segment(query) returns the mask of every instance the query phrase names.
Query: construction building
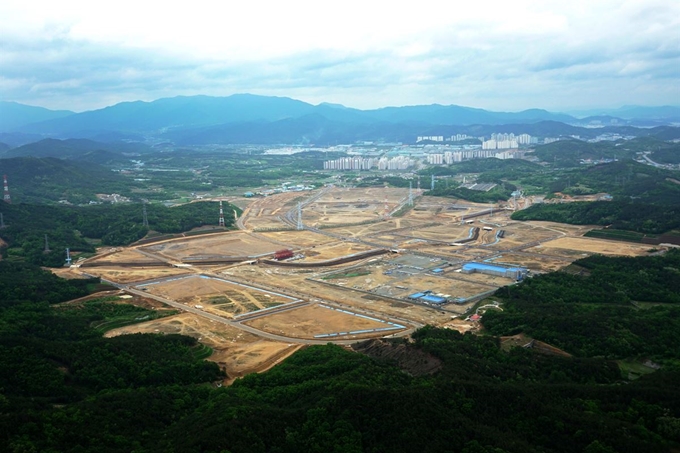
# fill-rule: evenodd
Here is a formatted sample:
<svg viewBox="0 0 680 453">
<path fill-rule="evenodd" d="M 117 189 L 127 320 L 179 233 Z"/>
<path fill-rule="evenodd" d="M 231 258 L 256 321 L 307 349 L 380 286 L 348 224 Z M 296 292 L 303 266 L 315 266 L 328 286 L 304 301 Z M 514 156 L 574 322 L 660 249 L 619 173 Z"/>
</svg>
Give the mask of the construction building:
<svg viewBox="0 0 680 453">
<path fill-rule="evenodd" d="M 281 261 L 282 260 L 288 259 L 293 257 L 294 255 L 293 251 L 288 249 L 283 249 L 285 250 L 280 250 L 276 252 L 275 253 L 275 260 Z"/>
<path fill-rule="evenodd" d="M 461 272 L 469 274 L 477 272 L 489 275 L 498 276 L 512 279 L 516 281 L 520 281 L 524 279 L 528 272 L 528 268 L 518 267 L 504 267 L 502 266 L 483 263 L 470 262 L 462 266 Z"/>
</svg>

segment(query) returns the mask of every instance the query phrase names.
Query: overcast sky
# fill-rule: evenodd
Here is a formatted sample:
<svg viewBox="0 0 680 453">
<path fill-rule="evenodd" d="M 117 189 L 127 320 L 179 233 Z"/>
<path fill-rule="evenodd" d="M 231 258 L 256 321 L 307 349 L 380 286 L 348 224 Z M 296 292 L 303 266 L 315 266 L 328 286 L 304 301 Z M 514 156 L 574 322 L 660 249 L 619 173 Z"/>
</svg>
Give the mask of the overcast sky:
<svg viewBox="0 0 680 453">
<path fill-rule="evenodd" d="M 439 103 L 512 111 L 535 107 L 561 111 L 628 105 L 680 105 L 680 0 L 607 0 L 399 1 L 345 0 L 341 2 L 282 0 L 156 2 L 145 0 L 107 2 L 59 0 L 2 0 L 0 7 L 0 100 L 79 111 L 99 108 L 124 101 L 199 94 L 222 96 L 239 93 L 287 96 L 312 103 L 331 102 L 359 108 Z"/>
</svg>

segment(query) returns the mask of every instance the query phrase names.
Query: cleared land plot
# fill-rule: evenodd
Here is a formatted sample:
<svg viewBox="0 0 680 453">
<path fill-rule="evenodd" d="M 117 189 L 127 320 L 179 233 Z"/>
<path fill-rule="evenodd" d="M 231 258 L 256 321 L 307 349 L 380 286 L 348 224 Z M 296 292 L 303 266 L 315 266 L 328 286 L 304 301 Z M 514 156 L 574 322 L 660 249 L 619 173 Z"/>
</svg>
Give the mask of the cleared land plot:
<svg viewBox="0 0 680 453">
<path fill-rule="evenodd" d="M 374 248 L 366 245 L 349 242 L 336 242 L 338 243 L 324 245 L 305 252 L 305 258 L 297 262 L 315 262 L 328 260 L 367 251 Z"/>
<path fill-rule="evenodd" d="M 530 225 L 536 227 L 540 227 L 564 233 L 569 236 L 580 236 L 586 232 L 594 228 L 598 228 L 598 226 L 586 225 L 576 225 L 562 224 L 553 222 L 543 221 L 527 221 L 525 222 L 516 222 L 520 225 L 525 224 Z"/>
<path fill-rule="evenodd" d="M 481 285 L 488 285 L 483 287 L 484 288 L 481 292 L 490 290 L 493 287 L 500 287 L 508 285 L 514 282 L 512 279 L 498 276 L 484 274 L 476 272 L 468 274 L 456 271 L 452 270 L 448 270 L 444 273 L 444 277 L 452 280 L 454 285 L 458 283 L 464 284 L 462 282 L 471 283 L 477 283 Z"/>
<path fill-rule="evenodd" d="M 256 199 L 244 211 L 241 219 L 245 227 L 249 229 L 261 229 L 289 227 L 281 220 L 289 210 L 294 210 L 297 202 L 306 200 L 314 194 L 313 192 L 290 192 L 288 193 L 275 194 L 264 198 Z"/>
<path fill-rule="evenodd" d="M 402 239 L 396 236 L 390 235 L 381 235 L 379 236 L 374 236 L 370 237 L 370 242 L 381 245 L 386 248 L 398 248 L 400 243 Z"/>
<path fill-rule="evenodd" d="M 369 202 L 383 203 L 386 198 L 389 203 L 397 203 L 408 195 L 408 188 L 388 188 L 372 187 L 370 188 L 336 188 L 320 197 L 315 203 L 319 204 L 326 203 L 371 203 Z"/>
<path fill-rule="evenodd" d="M 543 243 L 541 246 L 531 248 L 526 250 L 533 253 L 544 253 L 577 258 L 597 253 L 607 255 L 632 256 L 639 256 L 648 254 L 651 246 L 642 244 L 627 243 L 614 241 L 580 237 L 566 237 Z"/>
<path fill-rule="evenodd" d="M 497 264 L 515 266 L 522 266 L 527 268 L 532 271 L 541 272 L 548 272 L 558 270 L 570 264 L 564 260 L 531 254 L 522 255 L 504 254 L 503 255 L 487 262 Z"/>
<path fill-rule="evenodd" d="M 318 226 L 331 225 L 353 224 L 359 222 L 379 221 L 384 214 L 386 204 L 389 212 L 395 209 L 408 195 L 408 189 L 380 188 L 361 188 L 337 189 L 327 193 L 304 208 L 303 216 L 307 224 Z"/>
<path fill-rule="evenodd" d="M 425 269 L 435 266 L 443 262 L 442 260 L 427 257 L 423 256 L 406 254 L 401 254 L 397 255 L 391 255 L 395 257 L 386 262 L 386 265 L 391 266 L 409 266 L 418 268 Z"/>
<path fill-rule="evenodd" d="M 327 205 L 321 205 L 315 204 L 304 208 L 303 219 L 304 223 L 317 227 L 322 227 L 325 225 L 332 225 L 353 224 L 358 222 L 371 221 L 379 221 L 384 211 L 384 206 L 377 203 L 343 204 L 339 205 L 334 205 L 329 208 Z M 343 208 L 338 206 L 344 206 Z"/>
<path fill-rule="evenodd" d="M 98 255 L 87 261 L 93 262 L 104 261 L 114 263 L 118 263 L 137 262 L 141 263 L 148 262 L 160 262 L 160 260 L 145 255 L 134 249 L 112 249 L 108 248 L 98 250 Z"/>
<path fill-rule="evenodd" d="M 476 260 L 481 257 L 490 255 L 493 251 L 486 248 L 476 247 L 472 247 L 468 245 L 458 246 L 435 246 L 427 244 L 416 248 L 421 252 L 440 256 L 445 259 L 452 261 L 467 261 Z M 474 245 L 479 245 L 476 243 L 470 243 Z"/>
<path fill-rule="evenodd" d="M 231 316 L 271 307 L 294 301 L 295 299 L 269 292 L 259 291 L 255 288 L 232 283 L 219 279 L 203 276 L 193 275 L 187 277 L 169 280 L 168 281 L 138 286 L 139 289 L 145 289 L 149 292 L 173 300 L 190 305 L 200 305 L 206 311 L 221 315 Z"/>
<path fill-rule="evenodd" d="M 316 272 L 308 270 L 291 271 L 287 270 L 264 268 L 256 266 L 243 266 L 225 271 L 225 275 L 232 275 L 238 278 L 246 279 L 257 284 L 270 285 L 290 294 L 304 293 L 306 297 L 312 300 L 333 302 L 351 307 L 352 306 L 378 314 L 408 319 L 421 323 L 437 324 L 442 319 L 449 320 L 451 315 L 423 307 L 403 302 L 386 300 L 378 297 L 333 284 L 325 284 L 321 281 L 309 281 L 307 277 L 319 278 Z"/>
<path fill-rule="evenodd" d="M 338 241 L 336 239 L 310 231 L 282 231 L 280 232 L 264 232 L 259 234 L 265 238 L 269 238 L 273 241 L 286 244 L 291 248 L 295 249 L 300 248 L 305 248 L 316 247 Z"/>
<path fill-rule="evenodd" d="M 335 338 L 360 338 L 385 335 L 389 333 L 395 333 L 401 330 L 405 326 L 391 324 L 386 321 L 360 314 L 350 314 L 348 310 L 341 310 L 322 305 L 313 305 L 266 316 L 244 323 L 262 331 L 278 334 L 283 334 L 298 338 L 318 338 L 322 337 Z M 378 329 L 386 329 L 384 330 L 374 331 Z"/>
<path fill-rule="evenodd" d="M 132 268 L 113 266 L 108 266 L 104 267 L 95 267 L 82 269 L 87 273 L 108 280 L 118 283 L 128 283 L 139 282 L 151 279 L 183 275 L 187 274 L 186 269 L 167 267 L 136 267 Z"/>
<path fill-rule="evenodd" d="M 512 248 L 537 241 L 543 241 L 554 237 L 562 233 L 561 231 L 553 230 L 542 227 L 517 223 L 512 223 L 500 228 L 505 231 L 504 237 L 496 244 L 484 246 L 491 250 L 499 250 Z"/>
<path fill-rule="evenodd" d="M 365 291 L 369 291 L 384 285 L 391 285 L 395 275 L 388 266 L 381 265 L 377 266 L 366 265 L 342 270 L 316 277 L 319 281 L 348 288 L 360 289 Z M 389 275 L 385 274 L 386 271 L 391 273 Z"/>
<path fill-rule="evenodd" d="M 106 338 L 124 334 L 145 333 L 168 334 L 173 333 L 186 335 L 196 338 L 202 343 L 212 348 L 214 353 L 207 359 L 217 363 L 224 368 L 228 376 L 225 382 L 231 382 L 234 378 L 253 372 L 263 371 L 274 365 L 297 350 L 301 346 L 261 339 L 257 336 L 219 322 L 212 321 L 200 316 L 189 313 L 182 314 L 115 329 L 105 333 Z"/>
<path fill-rule="evenodd" d="M 283 248 L 280 244 L 269 242 L 260 237 L 255 237 L 243 232 L 232 232 L 223 234 L 217 234 L 209 236 L 166 242 L 143 248 L 151 252 L 155 252 L 178 259 L 224 256 L 229 257 L 253 256 L 272 253 Z"/>
<path fill-rule="evenodd" d="M 417 220 L 393 218 L 389 220 L 377 221 L 374 223 L 363 225 L 357 225 L 344 227 L 330 228 L 327 231 L 342 235 L 348 237 L 352 237 L 369 236 L 385 232 L 389 234 L 392 230 L 404 228 L 418 227 L 420 225 L 424 225 L 428 222 Z"/>
<path fill-rule="evenodd" d="M 399 233 L 400 235 L 413 237 L 450 243 L 456 242 L 458 240 L 469 238 L 470 229 L 475 225 L 454 225 L 446 225 L 430 227 L 423 229 L 414 228 L 412 230 Z"/>
<path fill-rule="evenodd" d="M 408 278 L 401 281 L 399 285 L 406 288 L 397 296 L 406 299 L 408 295 L 418 292 L 427 291 L 432 291 L 433 293 L 446 295 L 451 298 L 461 298 L 466 299 L 481 293 L 486 292 L 492 289 L 488 286 L 482 285 L 478 283 L 449 279 L 427 274 L 420 274 L 417 276 Z"/>
<path fill-rule="evenodd" d="M 47 268 L 50 272 L 62 278 L 67 279 L 83 279 L 88 278 L 79 272 L 77 268 L 63 267 L 65 268 Z"/>
</svg>

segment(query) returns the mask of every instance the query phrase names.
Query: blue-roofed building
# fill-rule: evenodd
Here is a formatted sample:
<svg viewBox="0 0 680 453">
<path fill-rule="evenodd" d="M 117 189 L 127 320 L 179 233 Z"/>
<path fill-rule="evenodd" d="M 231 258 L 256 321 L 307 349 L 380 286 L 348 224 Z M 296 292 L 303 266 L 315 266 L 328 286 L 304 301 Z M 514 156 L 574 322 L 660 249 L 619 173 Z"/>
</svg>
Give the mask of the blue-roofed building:
<svg viewBox="0 0 680 453">
<path fill-rule="evenodd" d="M 425 296 L 427 294 L 420 292 L 419 293 L 415 293 L 408 296 L 408 299 L 415 300 L 417 300 Z"/>
<path fill-rule="evenodd" d="M 497 265 L 482 263 L 471 262 L 463 265 L 462 270 L 463 273 L 471 273 L 478 272 L 486 274 L 508 278 L 519 281 L 525 278 L 528 272 L 527 268 L 519 267 L 505 267 Z"/>
<path fill-rule="evenodd" d="M 443 269 L 439 268 L 435 268 L 437 269 L 433 269 L 432 272 L 436 274 L 439 274 L 443 272 Z"/>
<path fill-rule="evenodd" d="M 442 304 L 448 301 L 447 300 L 447 299 L 443 297 L 432 295 L 426 295 L 422 297 L 418 300 L 422 301 L 435 304 Z"/>
</svg>

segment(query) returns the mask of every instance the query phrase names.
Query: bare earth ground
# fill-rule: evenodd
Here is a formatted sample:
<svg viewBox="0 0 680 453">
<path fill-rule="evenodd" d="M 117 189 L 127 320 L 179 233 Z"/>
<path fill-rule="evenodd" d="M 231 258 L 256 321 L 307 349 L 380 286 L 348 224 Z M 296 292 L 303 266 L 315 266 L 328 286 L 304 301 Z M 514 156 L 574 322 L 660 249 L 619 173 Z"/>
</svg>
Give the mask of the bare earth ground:
<svg viewBox="0 0 680 453">
<path fill-rule="evenodd" d="M 87 277 L 83 275 L 77 269 L 69 267 L 65 267 L 61 268 L 53 268 L 45 269 L 60 277 L 66 279 L 82 279 Z"/>
<path fill-rule="evenodd" d="M 246 324 L 268 332 L 279 334 L 285 334 L 300 338 L 312 338 L 316 335 L 391 327 L 387 323 L 355 316 L 325 307 L 321 305 L 311 305 L 246 322 Z M 376 335 L 372 334 L 366 335 L 355 334 L 342 336 L 346 338 L 361 338 Z M 397 330 L 389 332 L 395 333 Z"/>
<path fill-rule="evenodd" d="M 350 242 L 337 242 L 335 243 L 322 245 L 306 252 L 305 257 L 302 261 L 307 262 L 324 261 L 370 250 L 374 248 L 363 244 L 358 244 Z"/>
<path fill-rule="evenodd" d="M 271 269 L 263 269 L 252 266 L 235 268 L 229 271 L 229 275 L 257 284 L 263 284 L 276 285 L 276 289 L 283 292 L 304 291 L 310 301 L 329 301 L 338 303 L 348 307 L 354 307 L 393 317 L 409 319 L 421 323 L 437 324 L 439 319 L 450 319 L 451 314 L 441 314 L 437 311 L 431 309 L 406 302 L 386 301 L 372 295 L 340 287 L 327 285 L 320 282 L 306 280 L 307 277 L 313 277 L 315 273 L 307 271 L 294 271 Z"/>
<path fill-rule="evenodd" d="M 557 270 L 567 266 L 569 262 L 559 259 L 559 257 L 552 258 L 546 255 L 537 255 L 528 253 L 523 255 L 509 253 L 500 255 L 496 258 L 489 261 L 490 263 L 526 267 L 536 272 L 549 272 Z M 541 249 L 533 249 L 537 251 Z"/>
<path fill-rule="evenodd" d="M 103 261 L 115 263 L 130 262 L 158 262 L 159 260 L 145 255 L 133 248 L 108 248 L 102 248 L 97 250 L 97 256 L 94 257 L 88 260 L 94 262 Z"/>
<path fill-rule="evenodd" d="M 213 256 L 255 256 L 274 252 L 281 249 L 281 245 L 273 242 L 268 242 L 261 237 L 241 232 L 230 232 L 226 233 L 194 238 L 183 238 L 141 248 L 153 253 L 158 253 L 175 259 L 208 257 Z"/>
<path fill-rule="evenodd" d="M 236 315 L 292 302 L 292 299 L 262 292 L 257 290 L 223 281 L 218 279 L 195 275 L 191 275 L 187 277 L 143 286 L 149 292 L 179 302 L 194 306 L 202 306 L 206 311 L 230 318 Z"/>
<path fill-rule="evenodd" d="M 283 343 L 265 340 L 236 328 L 189 313 L 184 313 L 147 322 L 115 329 L 106 333 L 106 338 L 124 334 L 141 333 L 176 333 L 194 337 L 213 349 L 215 353 L 208 359 L 217 363 L 224 368 L 228 376 L 227 382 L 249 373 L 263 371 L 274 365 L 301 347 L 301 345 Z"/>
<path fill-rule="evenodd" d="M 286 231 L 284 232 L 266 232 L 258 233 L 262 236 L 281 243 L 287 244 L 289 248 L 295 249 L 302 248 L 312 248 L 327 244 L 336 241 L 336 239 L 317 233 L 308 231 Z"/>
<path fill-rule="evenodd" d="M 647 254 L 651 246 L 643 244 L 638 244 L 607 240 L 600 240 L 592 238 L 579 237 L 577 238 L 569 237 L 567 238 L 562 238 L 547 242 L 539 246 L 528 249 L 532 252 L 545 253 L 571 257 L 577 255 L 588 255 L 596 253 L 608 255 L 635 256 L 639 256 Z"/>
<path fill-rule="evenodd" d="M 473 306 L 450 303 L 441 308 L 410 303 L 407 295 L 428 290 L 453 298 L 468 298 L 511 283 L 509 279 L 481 274 L 464 274 L 457 272 L 464 263 L 472 260 L 527 267 L 534 272 L 546 272 L 567 266 L 571 261 L 593 253 L 636 256 L 646 254 L 649 246 L 580 237 L 592 227 L 565 225 L 548 222 L 517 222 L 509 219 L 510 211 L 499 210 L 493 214 L 471 219 L 473 224 L 460 225 L 464 216 L 490 208 L 489 204 L 478 204 L 457 200 L 424 196 L 417 199 L 416 206 L 401 217 L 382 220 L 385 197 L 390 209 L 408 196 L 408 189 L 363 188 L 359 189 L 326 188 L 327 193 L 303 207 L 303 222 L 335 227 L 314 231 L 295 231 L 284 221 L 287 213 L 295 212 L 296 205 L 320 192 L 286 193 L 250 200 L 239 223 L 249 230 L 171 240 L 135 249 L 101 249 L 99 260 L 121 263 L 150 261 L 155 259 L 176 260 L 191 257 L 241 257 L 268 254 L 283 248 L 290 248 L 305 255 L 298 263 L 312 263 L 345 256 L 381 246 L 401 251 L 333 267 L 303 268 L 280 267 L 261 264 L 246 265 L 192 266 L 187 268 L 118 266 L 85 268 L 81 270 L 123 284 L 159 278 L 168 280 L 138 286 L 150 294 L 137 302 L 147 300 L 157 309 L 166 306 L 150 298 L 155 294 L 183 304 L 189 312 L 111 331 L 108 336 L 137 332 L 182 333 L 193 336 L 214 349 L 211 358 L 227 370 L 230 379 L 273 366 L 315 335 L 385 327 L 385 323 L 323 308 L 322 304 L 338 305 L 349 311 L 410 326 L 429 324 L 465 331 L 479 329 L 479 323 L 464 320 Z M 260 329 L 260 335 L 208 318 L 212 313 L 232 321 L 236 315 L 270 309 L 246 323 L 245 327 Z M 461 246 L 447 245 L 467 237 L 471 227 L 489 227 L 491 231 L 481 230 L 478 240 Z M 311 303 L 303 307 L 281 310 L 276 307 L 297 299 Z M 208 274 L 255 287 L 251 288 L 210 278 L 201 278 L 198 274 Z M 81 269 L 58 269 L 57 274 L 74 277 Z M 506 236 L 495 243 L 495 234 L 501 228 Z M 369 218 L 375 222 L 360 225 L 352 224 Z M 275 341 L 275 335 L 287 336 L 289 341 Z M 435 268 L 444 269 L 442 274 L 432 273 Z M 288 231 L 265 231 L 274 228 Z"/>
<path fill-rule="evenodd" d="M 172 277 L 188 273 L 185 269 L 166 267 L 123 267 L 109 266 L 103 267 L 83 268 L 83 272 L 100 277 L 104 279 L 120 283 L 126 283 L 139 282 L 151 279 L 166 277 Z"/>
</svg>

